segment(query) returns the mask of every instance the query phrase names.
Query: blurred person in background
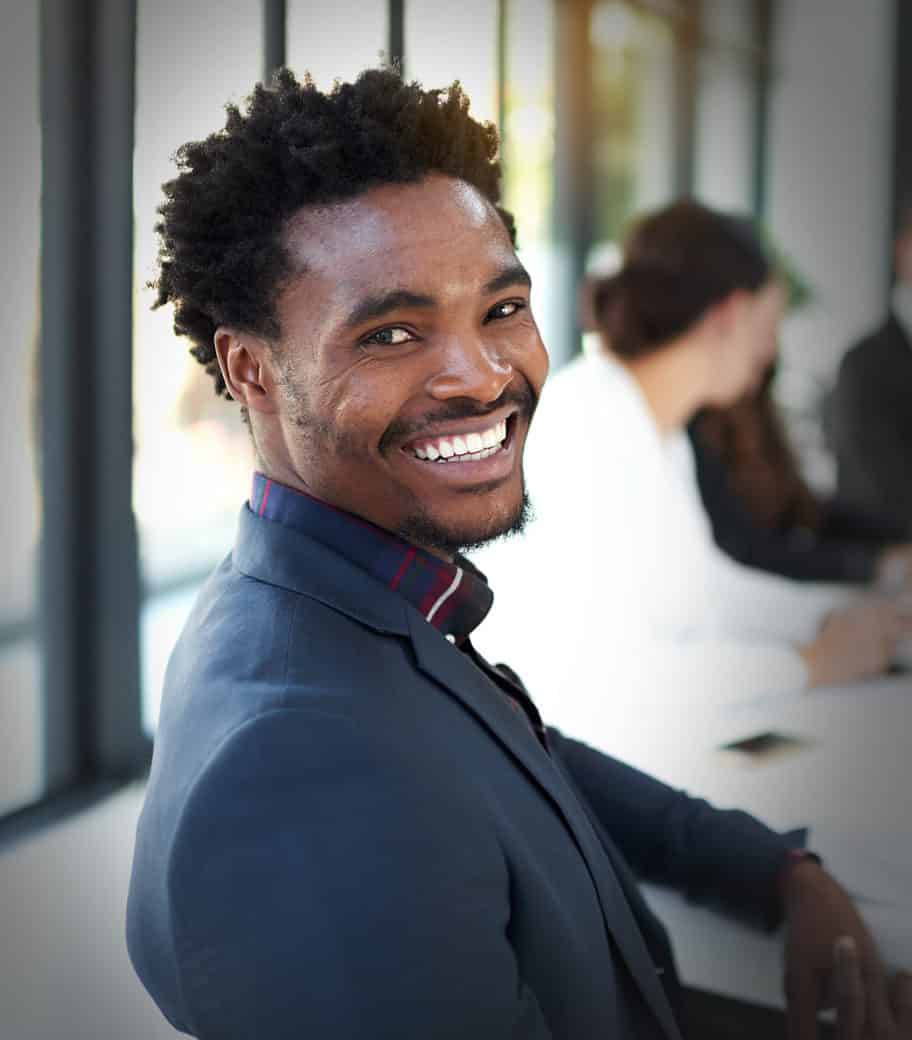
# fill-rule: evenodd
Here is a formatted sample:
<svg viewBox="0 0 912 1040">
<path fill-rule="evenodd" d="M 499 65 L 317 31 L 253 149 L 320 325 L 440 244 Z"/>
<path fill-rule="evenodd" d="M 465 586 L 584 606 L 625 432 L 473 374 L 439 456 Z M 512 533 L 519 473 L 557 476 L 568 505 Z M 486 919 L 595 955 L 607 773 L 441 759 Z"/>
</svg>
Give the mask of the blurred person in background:
<svg viewBox="0 0 912 1040">
<path fill-rule="evenodd" d="M 686 428 L 694 453 L 699 490 L 718 546 L 740 563 L 798 580 L 873 584 L 888 592 L 906 590 L 912 581 L 912 552 L 899 529 L 893 529 L 879 517 L 815 495 L 803 478 L 774 399 L 773 390 L 776 366 L 771 364 L 761 379 L 760 385 L 731 406 L 703 408 Z"/>
<path fill-rule="evenodd" d="M 907 537 L 912 537 L 912 200 L 904 206 L 901 226 L 894 243 L 895 282 L 889 312 L 883 324 L 844 355 L 827 406 L 828 435 L 837 460 L 837 495 L 845 505 L 880 517 Z"/>
<path fill-rule="evenodd" d="M 844 586 L 800 583 L 739 565 L 717 547 L 699 494 L 686 426 L 702 407 L 728 407 L 758 385 L 774 357 L 787 293 L 751 223 L 684 200 L 639 221 L 626 243 L 619 272 L 596 283 L 592 309 L 603 337 L 601 348 L 569 363 L 548 381 L 529 446 L 526 466 L 537 519 L 521 540 L 493 547 L 476 561 L 504 588 L 486 633 L 522 670 L 557 721 L 595 739 L 623 706 L 635 710 L 652 703 L 687 711 L 859 680 L 886 672 L 907 625 L 891 600 L 860 601 Z M 515 593 L 529 560 L 535 560 L 549 592 L 533 600 Z M 533 636 L 537 628 L 554 631 L 559 660 Z"/>
<path fill-rule="evenodd" d="M 740 563 L 797 580 L 877 585 L 886 592 L 900 592 L 912 586 L 912 550 L 904 540 L 904 533 L 880 517 L 815 494 L 804 479 L 775 400 L 774 387 L 778 364 L 774 359 L 755 387 L 732 405 L 703 407 L 687 426 L 702 501 L 708 515 L 717 545 Z M 598 349 L 600 338 L 592 308 L 593 291 L 598 280 L 616 272 L 622 263 L 621 251 L 612 243 L 601 246 L 592 256 L 589 275 L 580 290 L 579 311 L 586 349 Z M 789 314 L 804 304 L 811 291 L 786 258 L 767 242 L 770 259 L 788 292 L 787 306 Z"/>
</svg>

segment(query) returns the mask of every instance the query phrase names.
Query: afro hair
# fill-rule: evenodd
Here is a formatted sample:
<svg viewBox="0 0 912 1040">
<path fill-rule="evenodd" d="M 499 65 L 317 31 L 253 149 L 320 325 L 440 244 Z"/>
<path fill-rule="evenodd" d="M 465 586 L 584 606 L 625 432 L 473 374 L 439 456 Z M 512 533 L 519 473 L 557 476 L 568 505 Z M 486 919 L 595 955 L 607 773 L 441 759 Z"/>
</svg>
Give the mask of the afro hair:
<svg viewBox="0 0 912 1040">
<path fill-rule="evenodd" d="M 160 237 L 156 306 L 174 304 L 174 332 L 191 340 L 191 353 L 214 379 L 216 393 L 229 396 L 215 356 L 214 333 L 220 325 L 232 326 L 273 340 L 281 336 L 275 303 L 292 270 L 282 239 L 288 221 L 300 208 L 348 200 L 378 185 L 413 183 L 434 172 L 470 183 L 496 206 L 513 240 L 515 236 L 512 217 L 500 207 L 500 167 L 496 159 L 498 140 L 493 124 L 476 122 L 469 114 L 469 101 L 458 82 L 443 90 L 425 90 L 417 83 L 406 83 L 394 67 L 365 70 L 353 83 L 337 83 L 329 93 L 318 90 L 308 75 L 300 83 L 289 69 L 278 70 L 269 85 L 257 84 L 243 111 L 229 104 L 225 128 L 200 141 L 187 143 L 177 151 L 178 176 L 163 186 L 165 198 L 156 230 Z"/>
</svg>

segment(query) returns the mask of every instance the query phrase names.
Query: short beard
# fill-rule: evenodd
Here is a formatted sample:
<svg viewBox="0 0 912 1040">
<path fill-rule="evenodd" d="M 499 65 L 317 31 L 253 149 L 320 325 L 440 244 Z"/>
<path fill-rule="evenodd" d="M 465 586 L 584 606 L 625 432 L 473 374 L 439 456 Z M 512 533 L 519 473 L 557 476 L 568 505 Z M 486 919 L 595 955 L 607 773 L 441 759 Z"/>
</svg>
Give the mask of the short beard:
<svg viewBox="0 0 912 1040">
<path fill-rule="evenodd" d="M 534 516 L 529 496 L 523 486 L 521 502 L 513 513 L 486 531 L 462 531 L 447 527 L 419 508 L 407 517 L 399 527 L 397 533 L 402 539 L 410 543 L 438 553 L 449 558 L 476 550 L 497 540 L 521 534 Z"/>
</svg>

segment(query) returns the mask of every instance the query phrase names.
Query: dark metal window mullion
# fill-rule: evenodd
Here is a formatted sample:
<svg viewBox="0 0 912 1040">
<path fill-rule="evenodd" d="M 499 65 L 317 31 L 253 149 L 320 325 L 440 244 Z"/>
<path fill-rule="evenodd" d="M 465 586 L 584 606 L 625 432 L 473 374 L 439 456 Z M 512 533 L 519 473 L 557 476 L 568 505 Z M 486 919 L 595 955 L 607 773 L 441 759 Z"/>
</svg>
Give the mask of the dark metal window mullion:
<svg viewBox="0 0 912 1040">
<path fill-rule="evenodd" d="M 910 216 L 907 211 L 912 201 L 912 65 L 908 60 L 912 39 L 912 5 L 906 2 L 898 2 L 895 7 L 893 92 L 894 106 L 893 127 L 890 214 L 890 241 L 884 243 L 885 268 L 884 277 L 884 289 L 885 305 L 889 305 L 891 284 L 895 275 L 892 242 Z"/>
<path fill-rule="evenodd" d="M 132 173 L 136 3 L 129 0 L 41 0 L 42 206 L 40 378 L 42 523 L 40 605 L 45 715 L 44 744 L 46 784 L 49 795 L 73 785 L 133 773 L 147 761 L 148 743 L 142 733 L 138 649 L 139 575 L 132 505 Z"/>
<path fill-rule="evenodd" d="M 286 0 L 262 0 L 263 36 L 263 79 L 267 83 L 275 70 L 285 65 L 287 60 L 287 7 Z"/>
<path fill-rule="evenodd" d="M 754 215 L 761 220 L 765 218 L 767 205 L 770 94 L 771 88 L 772 64 L 771 55 L 774 9 L 774 0 L 754 0 L 754 37 L 756 48 L 753 70 L 754 102 L 752 203 Z"/>
<path fill-rule="evenodd" d="M 702 14 L 700 0 L 686 0 L 684 15 L 674 21 L 674 109 L 673 126 L 674 142 L 672 155 L 674 164 L 672 183 L 675 197 L 692 196 L 695 183 L 697 117 L 697 100 L 699 65 L 700 31 Z"/>
<path fill-rule="evenodd" d="M 574 303 L 585 269 L 586 256 L 592 243 L 594 196 L 592 70 L 593 53 L 590 32 L 593 0 L 554 0 L 555 32 L 555 147 L 552 219 L 552 237 L 565 261 L 555 273 L 555 291 L 559 299 L 567 301 L 566 316 L 558 341 L 551 344 L 555 365 L 569 358 L 579 347 L 579 322 Z"/>
<path fill-rule="evenodd" d="M 405 0 L 388 0 L 388 60 L 390 64 L 398 65 L 404 78 L 406 74 L 405 35 Z"/>
</svg>

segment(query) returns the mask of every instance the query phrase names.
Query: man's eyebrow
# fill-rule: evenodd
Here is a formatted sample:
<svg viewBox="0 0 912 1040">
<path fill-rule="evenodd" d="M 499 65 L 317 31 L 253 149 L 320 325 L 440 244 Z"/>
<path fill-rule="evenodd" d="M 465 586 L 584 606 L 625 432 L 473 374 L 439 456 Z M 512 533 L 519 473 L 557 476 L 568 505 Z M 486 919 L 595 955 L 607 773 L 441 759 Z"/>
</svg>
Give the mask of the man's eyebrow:
<svg viewBox="0 0 912 1040">
<path fill-rule="evenodd" d="M 517 262 L 508 266 L 484 285 L 482 290 L 485 295 L 493 294 L 510 287 L 517 285 L 522 285 L 531 288 L 532 283 L 531 278 L 524 266 Z"/>
<path fill-rule="evenodd" d="M 351 327 L 382 317 L 392 311 L 403 308 L 430 308 L 435 306 L 437 301 L 431 296 L 415 293 L 408 290 L 398 289 L 385 292 L 365 298 L 356 305 L 346 319 L 346 326 Z"/>
<path fill-rule="evenodd" d="M 395 310 L 403 308 L 420 308 L 427 309 L 437 306 L 437 301 L 434 297 L 404 289 L 394 289 L 362 299 L 348 315 L 345 323 L 347 327 L 353 327 L 368 321 L 376 320 Z M 523 265 L 517 262 L 504 268 L 482 287 L 482 294 L 489 295 L 516 285 L 523 285 L 531 287 L 531 278 Z"/>
</svg>

